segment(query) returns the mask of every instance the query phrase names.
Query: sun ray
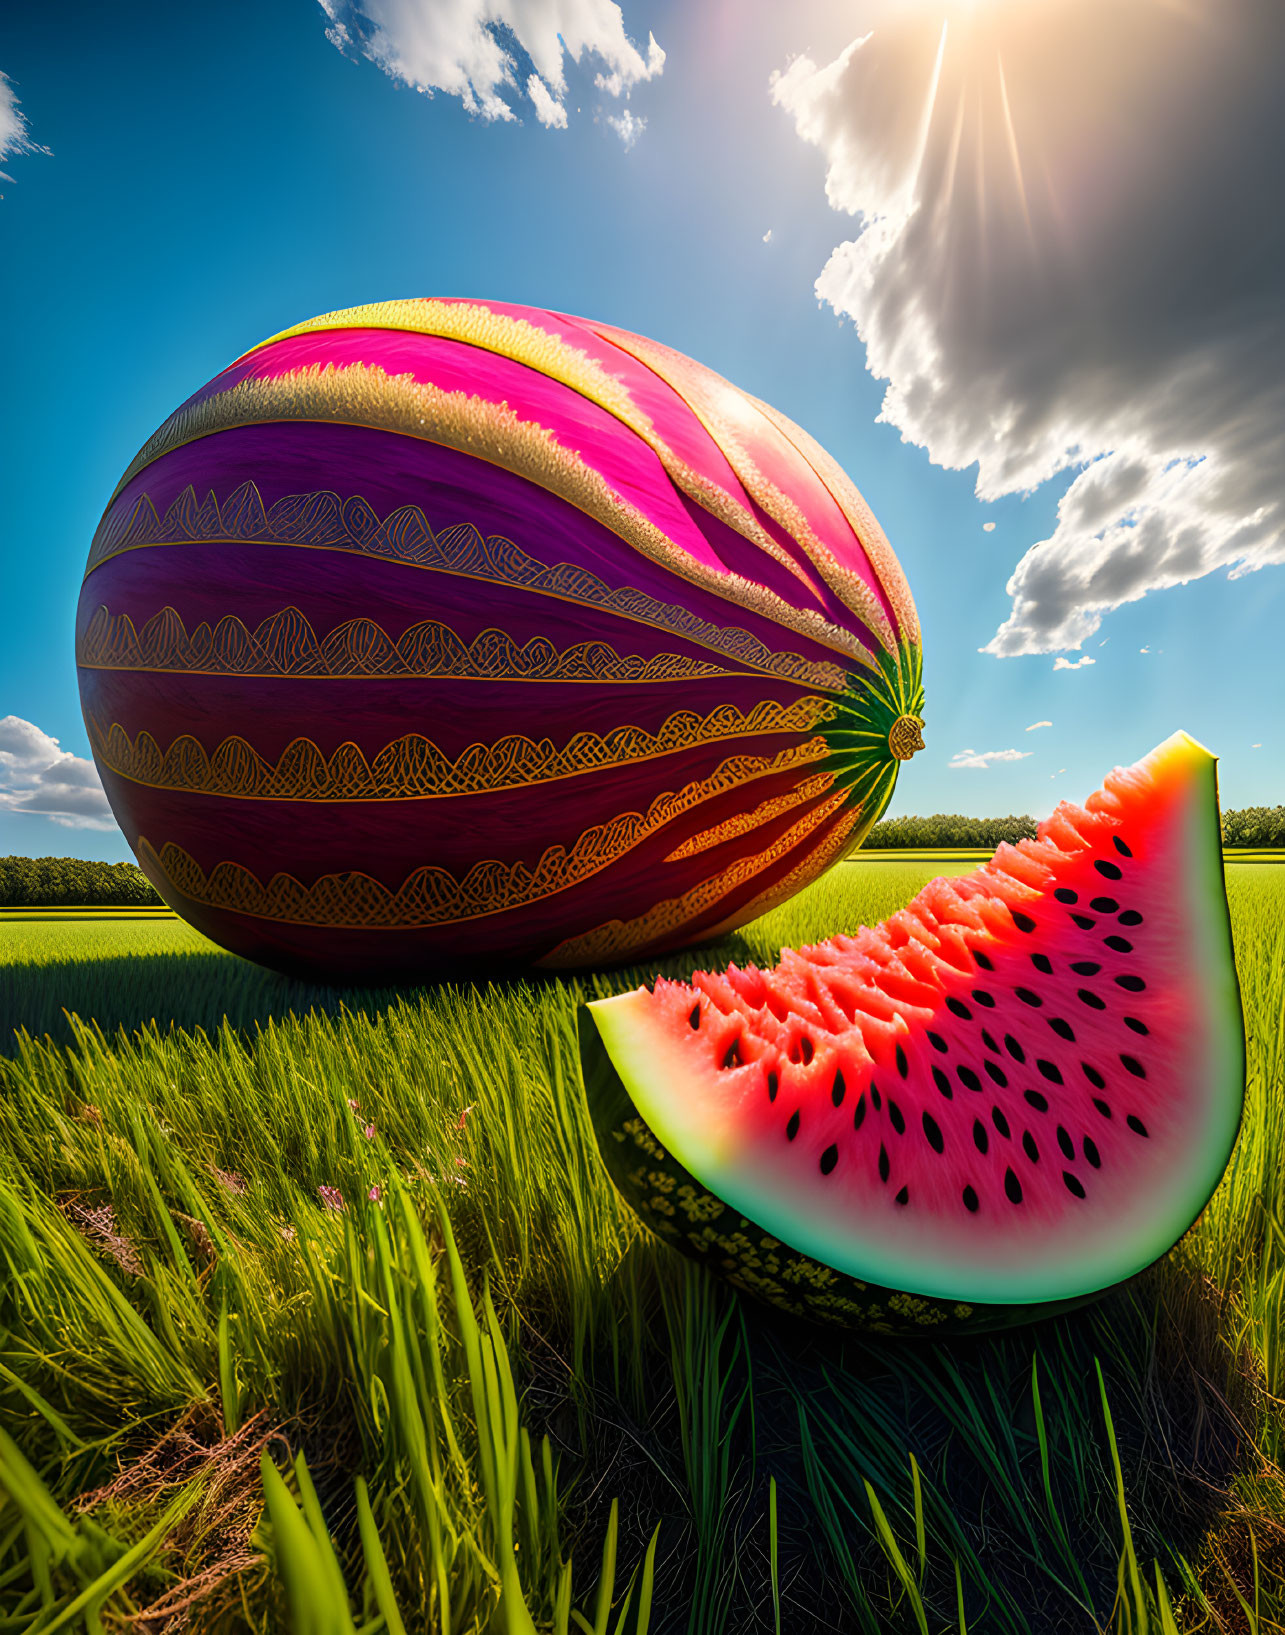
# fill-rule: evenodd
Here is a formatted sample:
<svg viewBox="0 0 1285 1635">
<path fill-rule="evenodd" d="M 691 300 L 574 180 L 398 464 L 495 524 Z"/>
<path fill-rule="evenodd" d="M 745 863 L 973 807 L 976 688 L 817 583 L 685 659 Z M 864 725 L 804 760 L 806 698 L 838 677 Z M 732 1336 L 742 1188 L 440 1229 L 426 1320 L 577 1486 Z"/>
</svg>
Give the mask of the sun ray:
<svg viewBox="0 0 1285 1635">
<path fill-rule="evenodd" d="M 919 185 L 926 158 L 930 132 L 938 96 L 949 31 L 949 19 L 943 19 L 933 71 L 920 123 L 915 160 L 908 172 L 910 183 L 908 204 L 918 203 Z"/>
<path fill-rule="evenodd" d="M 1035 249 L 1035 237 L 1028 203 L 1017 138 L 1009 100 L 1002 56 L 997 53 L 997 64 L 1001 103 L 1017 193 L 1031 248 Z"/>
</svg>

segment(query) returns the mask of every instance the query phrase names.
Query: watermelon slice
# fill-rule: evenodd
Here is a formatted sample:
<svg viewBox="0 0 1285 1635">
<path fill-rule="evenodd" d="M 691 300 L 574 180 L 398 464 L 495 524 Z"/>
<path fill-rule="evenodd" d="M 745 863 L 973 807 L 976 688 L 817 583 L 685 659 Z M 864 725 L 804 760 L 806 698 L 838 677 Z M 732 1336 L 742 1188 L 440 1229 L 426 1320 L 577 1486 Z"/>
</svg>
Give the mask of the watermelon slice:
<svg viewBox="0 0 1285 1635">
<path fill-rule="evenodd" d="M 1215 758 L 1180 731 L 1130 769 L 1116 769 L 1082 808 L 1063 802 L 1033 840 L 1005 846 L 971 876 L 935 880 L 883 925 L 783 955 L 774 970 L 730 968 L 592 1003 L 581 1014 L 581 1048 L 587 1095 L 603 1160 L 625 1196 L 654 1231 L 724 1272 L 733 1282 L 795 1315 L 892 1332 L 1000 1327 L 1075 1305 L 1120 1283 L 1165 1254 L 1199 1216 L 1224 1172 L 1239 1129 L 1246 1072 L 1243 1025 L 1222 870 Z"/>
</svg>

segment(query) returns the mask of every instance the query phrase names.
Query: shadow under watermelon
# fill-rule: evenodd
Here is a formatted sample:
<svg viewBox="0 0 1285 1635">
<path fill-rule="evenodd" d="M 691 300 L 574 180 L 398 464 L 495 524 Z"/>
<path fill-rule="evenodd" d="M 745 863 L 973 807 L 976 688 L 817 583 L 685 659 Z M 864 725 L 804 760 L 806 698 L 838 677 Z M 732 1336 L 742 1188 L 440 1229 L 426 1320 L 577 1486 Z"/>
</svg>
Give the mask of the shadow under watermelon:
<svg viewBox="0 0 1285 1635">
<path fill-rule="evenodd" d="M 1121 1467 L 1134 1549 L 1145 1580 L 1157 1560 L 1175 1604 L 1184 1588 L 1179 1556 L 1195 1567 L 1208 1531 L 1226 1509 L 1234 1480 L 1253 1463 L 1253 1382 L 1222 1336 L 1220 1291 L 1179 1252 L 1084 1310 L 998 1334 L 931 1342 L 830 1335 L 747 1299 L 658 1243 L 652 1252 L 668 1343 L 648 1367 L 646 1413 L 625 1414 L 619 1401 L 604 1402 L 605 1418 L 563 1446 L 581 1468 L 576 1518 L 585 1540 L 601 1537 L 612 1496 L 621 1495 L 620 1560 L 640 1558 L 658 1517 L 662 1518 L 652 1635 L 704 1635 L 774 1629 L 769 1490 L 776 1485 L 776 1556 L 782 1629 L 794 1635 L 918 1630 L 917 1613 L 879 1539 L 869 1494 L 872 1490 L 914 1580 L 930 1628 L 958 1628 L 956 1560 L 969 1632 L 1091 1630 L 1110 1623 L 1124 1544 L 1095 1360 L 1100 1365 Z M 926 1565 L 919 1565 L 912 1453 L 918 1470 Z"/>
</svg>

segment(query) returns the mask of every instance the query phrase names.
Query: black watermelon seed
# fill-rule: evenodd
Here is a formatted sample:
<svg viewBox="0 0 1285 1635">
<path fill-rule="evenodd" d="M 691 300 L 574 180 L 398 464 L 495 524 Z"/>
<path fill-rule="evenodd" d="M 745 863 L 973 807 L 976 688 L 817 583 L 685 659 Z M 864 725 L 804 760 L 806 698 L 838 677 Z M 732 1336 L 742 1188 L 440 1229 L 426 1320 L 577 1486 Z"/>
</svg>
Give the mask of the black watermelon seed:
<svg viewBox="0 0 1285 1635">
<path fill-rule="evenodd" d="M 838 1150 L 836 1145 L 832 1144 L 822 1152 L 819 1166 L 822 1174 L 827 1175 L 833 1171 L 838 1161 Z"/>
<path fill-rule="evenodd" d="M 952 996 L 946 1000 L 947 1008 L 951 1010 L 953 1014 L 965 1020 L 971 1019 L 971 1011 L 963 1002 Z"/>
<path fill-rule="evenodd" d="M 1007 1085 L 1007 1076 L 997 1064 L 987 1059 L 984 1063 L 986 1072 L 996 1084 L 1002 1087 Z"/>
<path fill-rule="evenodd" d="M 982 1087 L 977 1073 L 968 1066 L 962 1065 L 957 1068 L 957 1074 L 961 1082 L 971 1091 L 980 1092 Z"/>
<path fill-rule="evenodd" d="M 1065 1156 L 1069 1159 L 1075 1159 L 1075 1150 L 1073 1142 L 1065 1127 L 1059 1124 L 1056 1130 L 1058 1144 Z"/>
<path fill-rule="evenodd" d="M 887 1182 L 890 1170 L 890 1164 L 885 1145 L 881 1144 L 878 1161 L 878 1171 L 881 1182 Z"/>
<path fill-rule="evenodd" d="M 1022 987 L 1014 989 L 1016 997 L 1029 1006 L 1038 1007 L 1042 1006 L 1042 999 L 1032 991 Z"/>
<path fill-rule="evenodd" d="M 1100 963 L 1089 961 L 1072 962 L 1070 968 L 1076 975 L 1091 976 L 1098 974 L 1102 968 Z"/>
<path fill-rule="evenodd" d="M 866 1099 L 863 1092 L 859 1097 L 854 1109 L 853 1126 L 855 1130 L 860 1128 L 865 1116 L 866 1108 Z"/>
<path fill-rule="evenodd" d="M 893 1099 L 888 1097 L 888 1112 L 890 1121 L 897 1135 L 904 1134 L 905 1128 L 905 1121 L 900 1109 Z"/>
<path fill-rule="evenodd" d="M 1117 834 L 1113 838 L 1113 843 L 1117 851 L 1124 857 L 1131 858 L 1133 854 L 1127 844 Z"/>
<path fill-rule="evenodd" d="M 1075 904 L 1078 900 L 1078 895 L 1073 889 L 1067 888 L 1059 888 L 1055 890 L 1054 895 L 1057 899 L 1065 904 Z"/>
<path fill-rule="evenodd" d="M 988 1049 L 998 1054 L 1000 1050 L 1000 1048 L 989 1031 L 983 1028 L 982 1033 L 983 1042 Z"/>
<path fill-rule="evenodd" d="M 1119 952 L 1126 953 L 1133 951 L 1133 944 L 1125 938 L 1112 934 L 1104 939 L 1105 945 Z"/>
<path fill-rule="evenodd" d="M 767 1090 L 770 1101 L 774 1101 L 778 1092 L 779 1084 L 779 1079 L 777 1073 L 773 1072 L 769 1072 L 767 1076 Z"/>
<path fill-rule="evenodd" d="M 721 1064 L 724 1069 L 729 1069 L 742 1064 L 742 1060 L 740 1052 L 740 1039 L 736 1038 L 728 1048 L 724 1056 Z"/>
<path fill-rule="evenodd" d="M 1036 920 L 1025 914 L 1013 909 L 1012 916 L 1014 922 L 1022 932 L 1030 933 L 1036 931 Z"/>
<path fill-rule="evenodd" d="M 1004 1042 L 1009 1054 L 1020 1063 L 1025 1063 L 1025 1053 L 1020 1043 L 1010 1034 L 1006 1034 Z"/>
<path fill-rule="evenodd" d="M 925 1135 L 931 1147 L 940 1155 L 944 1149 L 944 1137 L 939 1125 L 926 1110 L 922 1115 L 922 1122 Z"/>
<path fill-rule="evenodd" d="M 1076 1197 L 1082 1199 L 1086 1197 L 1085 1189 L 1076 1176 L 1064 1170 L 1063 1179 L 1068 1190 Z"/>
<path fill-rule="evenodd" d="M 1113 914 L 1118 913 L 1119 905 L 1115 899 L 1104 896 L 1093 898 L 1089 906 L 1096 912 L 1103 914 Z"/>
<path fill-rule="evenodd" d="M 1147 1137 L 1149 1133 L 1141 1120 L 1131 1114 L 1126 1116 L 1126 1122 L 1129 1128 L 1141 1137 Z"/>
<path fill-rule="evenodd" d="M 1023 1134 L 1022 1144 L 1027 1157 L 1034 1163 L 1039 1161 L 1039 1153 L 1037 1145 L 1031 1133 L 1028 1131 Z"/>
<path fill-rule="evenodd" d="M 907 1205 L 909 1197 L 908 1186 L 903 1186 L 895 1196 L 895 1202 L 899 1205 Z"/>
<path fill-rule="evenodd" d="M 977 1194 L 971 1186 L 967 1186 L 963 1189 L 962 1200 L 966 1208 L 973 1213 L 977 1212 L 979 1205 Z"/>
<path fill-rule="evenodd" d="M 1131 992 L 1139 992 L 1144 990 L 1146 986 L 1145 980 L 1136 975 L 1126 974 L 1115 977 L 1116 984 Z"/>
<path fill-rule="evenodd" d="M 1007 1197 L 1015 1205 L 1021 1203 L 1023 1194 L 1020 1183 L 1013 1170 L 1011 1167 L 1006 1168 L 1004 1184 Z"/>
<path fill-rule="evenodd" d="M 1100 1114 L 1108 1119 L 1113 1116 L 1109 1104 L 1100 1098 L 1093 1098 L 1093 1104 Z"/>
<path fill-rule="evenodd" d="M 799 1046 L 802 1064 L 807 1065 L 813 1057 L 814 1053 L 814 1047 L 810 1039 L 805 1036 L 799 1040 Z"/>
<path fill-rule="evenodd" d="M 1011 1134 L 1008 1122 L 1003 1112 L 997 1107 L 993 1107 L 991 1113 L 992 1121 L 998 1133 L 1005 1139 L 1009 1139 Z"/>
<path fill-rule="evenodd" d="M 972 1132 L 974 1143 L 978 1151 L 984 1155 L 988 1150 L 989 1138 L 986 1127 L 979 1119 L 975 1119 Z"/>
<path fill-rule="evenodd" d="M 949 1049 L 946 1040 L 940 1035 L 933 1031 L 927 1031 L 926 1036 L 936 1051 L 944 1053 Z"/>
<path fill-rule="evenodd" d="M 1024 1098 L 1033 1108 L 1042 1113 L 1048 1111 L 1049 1102 L 1039 1091 L 1029 1089 L 1024 1092 Z"/>
<path fill-rule="evenodd" d="M 1099 859 L 1094 862 L 1095 869 L 1106 878 L 1112 880 L 1118 880 L 1122 878 L 1122 871 L 1118 865 L 1106 860 Z"/>
<path fill-rule="evenodd" d="M 1098 1089 L 1105 1088 L 1105 1080 L 1101 1073 L 1088 1063 L 1081 1062 L 1082 1069 L 1087 1079 Z"/>
<path fill-rule="evenodd" d="M 1076 925 L 1083 929 L 1092 929 L 1096 922 L 1092 917 L 1077 913 L 1072 913 L 1070 917 Z"/>
<path fill-rule="evenodd" d="M 690 1025 L 694 1030 L 699 1028 L 700 1020 L 700 1007 L 698 1002 L 693 1008 L 689 1017 Z"/>
<path fill-rule="evenodd" d="M 881 1093 L 873 1080 L 870 1081 L 870 1088 L 871 1102 L 876 1112 L 881 1109 L 882 1101 Z"/>
<path fill-rule="evenodd" d="M 1130 1055 L 1122 1054 L 1119 1059 L 1127 1071 L 1134 1076 L 1145 1079 L 1146 1075 L 1145 1067 L 1137 1059 Z"/>
<path fill-rule="evenodd" d="M 1137 1018 L 1126 1015 L 1123 1019 L 1125 1025 L 1133 1031 L 1141 1035 L 1145 1035 L 1149 1034 L 1149 1028 L 1144 1022 Z"/>
<path fill-rule="evenodd" d="M 987 992 L 982 990 L 972 990 L 972 997 L 978 1004 L 988 1008 L 993 1008 L 995 1004 L 994 997 Z"/>
<path fill-rule="evenodd" d="M 941 1094 L 948 1099 L 953 1099 L 953 1089 L 948 1078 L 942 1069 L 935 1066 L 932 1070 L 934 1081 Z"/>
<path fill-rule="evenodd" d="M 1058 1067 L 1052 1062 L 1045 1059 L 1037 1059 L 1036 1065 L 1040 1074 L 1050 1082 L 1057 1084 L 1063 1084 L 1063 1077 Z"/>
<path fill-rule="evenodd" d="M 896 1064 L 899 1074 L 903 1079 L 907 1077 L 908 1073 L 908 1061 L 904 1050 L 900 1044 L 898 1044 L 895 1051 L 895 1056 Z"/>
<path fill-rule="evenodd" d="M 1041 953 L 1034 953 L 1031 957 L 1032 962 L 1037 969 L 1045 974 L 1053 974 L 1053 968 L 1051 960 L 1045 955 Z"/>
<path fill-rule="evenodd" d="M 786 1127 L 787 1140 L 793 1141 L 797 1135 L 800 1122 L 800 1112 L 797 1108 L 789 1120 Z"/>
<path fill-rule="evenodd" d="M 972 949 L 973 957 L 976 963 L 980 968 L 989 972 L 994 970 L 994 965 L 990 958 L 982 951 L 978 949 Z"/>
<path fill-rule="evenodd" d="M 1082 988 L 1078 990 L 1078 997 L 1083 1003 L 1096 1010 L 1102 1010 L 1106 1009 L 1105 1002 L 1098 995 L 1089 990 Z"/>
<path fill-rule="evenodd" d="M 1062 1018 L 1048 1018 L 1050 1028 L 1062 1038 L 1070 1042 L 1074 1042 L 1075 1034 L 1070 1024 Z"/>
<path fill-rule="evenodd" d="M 836 1071 L 832 1089 L 832 1102 L 835 1107 L 839 1107 L 843 1102 L 846 1091 L 846 1087 L 842 1071 Z"/>
<path fill-rule="evenodd" d="M 1143 923 L 1143 917 L 1140 912 L 1133 910 L 1127 910 L 1119 916 L 1119 924 L 1127 926 L 1135 926 Z"/>
<path fill-rule="evenodd" d="M 1101 1164 L 1100 1154 L 1095 1144 L 1090 1137 L 1084 1136 L 1082 1144 L 1086 1161 L 1095 1169 L 1100 1168 Z"/>
</svg>

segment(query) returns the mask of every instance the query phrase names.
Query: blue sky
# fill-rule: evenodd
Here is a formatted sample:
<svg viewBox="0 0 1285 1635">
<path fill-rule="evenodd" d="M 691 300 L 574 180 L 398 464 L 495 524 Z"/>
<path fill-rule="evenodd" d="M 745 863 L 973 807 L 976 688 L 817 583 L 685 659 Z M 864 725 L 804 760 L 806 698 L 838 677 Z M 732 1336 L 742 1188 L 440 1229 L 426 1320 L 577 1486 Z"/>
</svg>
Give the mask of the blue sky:
<svg viewBox="0 0 1285 1635">
<path fill-rule="evenodd" d="M 1010 253 L 975 284 L 966 335 L 932 305 L 942 244 L 921 246 L 926 211 L 902 214 L 869 155 L 895 162 L 905 130 L 853 112 L 862 74 L 904 75 L 907 106 L 923 108 L 922 50 L 871 6 L 719 0 L 625 4 L 622 31 L 646 57 L 649 32 L 664 50 L 664 67 L 617 96 L 594 85 L 608 58 L 563 59 L 565 128 L 545 127 L 525 90 L 541 40 L 500 34 L 515 64 L 508 121 L 471 113 L 449 89 L 430 96 L 397 79 L 394 27 L 414 28 L 415 5 L 330 8 L 348 47 L 337 49 L 320 6 L 271 0 L 215 7 L 50 5 L 10 11 L 0 43 L 0 290 L 7 315 L 0 414 L 0 853 L 127 858 L 124 840 L 95 813 L 72 649 L 73 616 L 90 537 L 115 482 L 139 446 L 176 405 L 249 345 L 312 313 L 403 295 L 475 295 L 581 312 L 663 340 L 780 407 L 831 449 L 861 487 L 906 569 L 924 624 L 927 748 L 903 772 L 893 811 L 1047 812 L 1183 726 L 1219 754 L 1224 806 L 1285 802 L 1281 731 L 1285 594 L 1272 488 L 1257 488 L 1279 401 L 1265 366 L 1235 407 L 1259 418 L 1252 448 L 1217 382 L 1226 379 L 1252 293 L 1196 266 L 1182 291 L 1132 253 L 1126 195 L 1115 217 L 1095 204 L 1077 277 L 1081 331 L 1040 309 L 1033 277 L 995 309 Z M 1010 71 L 1012 125 L 1025 143 L 1037 101 L 1041 56 L 1030 46 L 1026 105 Z M 1076 362 L 1146 332 L 1119 382 Z M 1278 247 L 1245 211 L 1246 264 L 1274 266 Z M 1269 357 L 1281 334 L 1281 294 L 1257 312 Z M 609 49 L 615 7 L 596 0 L 582 8 Z M 1159 148 L 1129 155 L 1141 180 L 1169 162 Z M 1032 385 L 1033 334 L 1053 336 L 1043 377 Z M 939 44 L 943 7 L 907 3 Z M 1230 65 L 1227 105 L 1245 104 L 1244 64 Z M 1024 189 L 1026 232 L 1041 229 L 1041 200 Z M 1230 149 L 1224 161 L 1252 192 L 1253 170 Z M 947 56 L 942 86 L 971 65 Z M 861 229 L 891 221 L 880 249 Z M 879 417 L 888 383 L 905 398 Z M 1076 447 L 1095 456 L 1096 472 L 1065 454 Z M 1190 449 L 1192 477 L 1168 455 Z M 529 8 L 557 19 L 558 0 Z M 1004 588 L 1023 562 L 1016 598 Z"/>
</svg>

